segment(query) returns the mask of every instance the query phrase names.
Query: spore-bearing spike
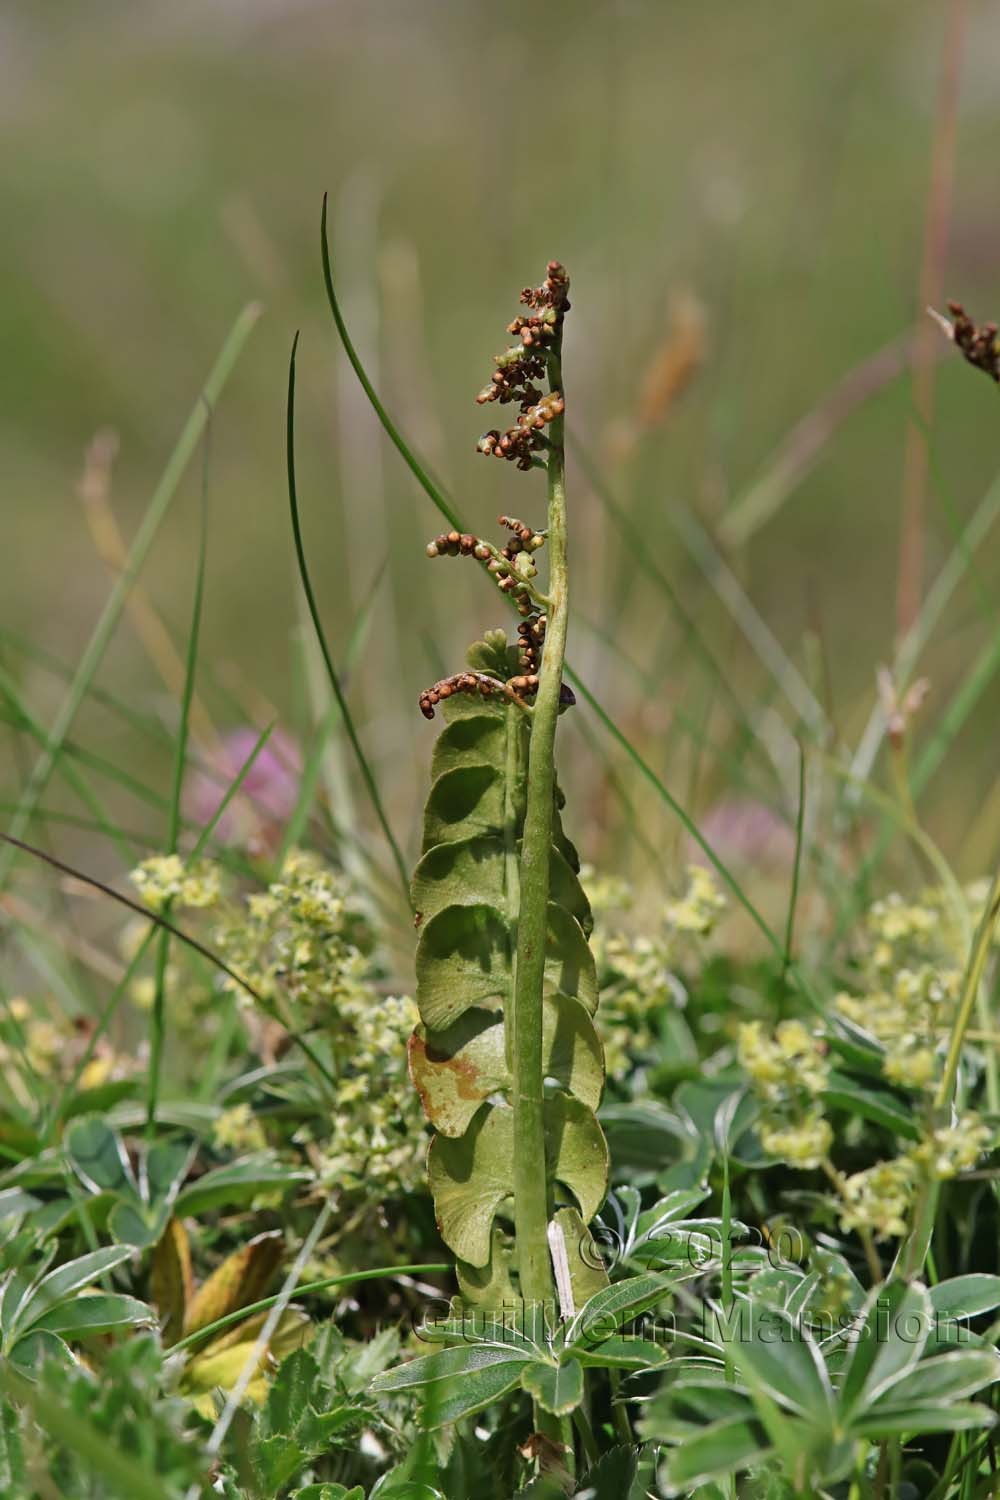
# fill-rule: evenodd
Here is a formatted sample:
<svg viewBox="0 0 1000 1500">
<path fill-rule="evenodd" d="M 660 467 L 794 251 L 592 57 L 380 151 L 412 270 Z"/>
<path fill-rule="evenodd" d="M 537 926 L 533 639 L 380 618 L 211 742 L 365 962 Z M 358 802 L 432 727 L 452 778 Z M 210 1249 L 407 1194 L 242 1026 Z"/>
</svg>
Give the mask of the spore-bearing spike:
<svg viewBox="0 0 1000 1500">
<path fill-rule="evenodd" d="M 440 680 L 420 695 L 419 704 L 423 717 L 433 719 L 436 705 L 457 693 L 473 696 L 478 695 L 486 699 L 501 697 L 522 704 L 524 699 L 535 694 L 538 688 L 538 678 L 536 674 L 528 674 L 514 677 L 505 682 L 486 673 L 464 671 Z"/>
</svg>

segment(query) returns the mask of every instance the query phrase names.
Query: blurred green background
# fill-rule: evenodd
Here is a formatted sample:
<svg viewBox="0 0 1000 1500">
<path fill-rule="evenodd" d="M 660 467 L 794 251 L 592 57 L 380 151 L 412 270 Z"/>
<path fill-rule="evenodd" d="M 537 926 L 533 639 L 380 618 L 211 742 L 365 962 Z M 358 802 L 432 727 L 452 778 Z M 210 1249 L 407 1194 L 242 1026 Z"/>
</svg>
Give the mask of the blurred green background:
<svg viewBox="0 0 1000 1500">
<path fill-rule="evenodd" d="M 339 351 L 323 296 L 319 251 L 320 197 L 329 191 L 332 248 L 346 315 L 388 406 L 457 498 L 469 525 L 492 534 L 498 510 L 541 519 L 544 481 L 476 456 L 484 415 L 473 405 L 524 286 L 558 255 L 574 278 L 565 363 L 571 427 L 603 479 L 573 466 L 574 664 L 675 794 L 700 817 L 736 793 L 766 800 L 794 819 L 798 709 L 771 667 L 790 661 L 832 722 L 827 743 L 855 745 L 875 700 L 875 668 L 893 657 L 904 443 L 912 405 L 907 375 L 888 380 L 848 414 L 776 510 L 744 539 L 725 527 L 796 425 L 871 356 L 914 326 L 947 7 L 929 0 L 786 3 L 549 0 L 548 5 L 441 0 L 231 0 L 109 3 L 6 4 L 0 22 L 3 589 L 0 624 L 73 663 L 110 588 L 78 495 L 85 449 L 101 428 L 118 433 L 110 500 L 126 537 L 133 535 L 200 385 L 242 305 L 259 299 L 265 310 L 212 422 L 206 471 L 211 523 L 199 691 L 220 730 L 277 713 L 294 734 L 310 735 L 284 474 L 284 398 L 289 341 L 300 328 L 298 455 L 306 537 L 331 641 L 339 657 L 380 578 L 350 695 L 402 841 L 413 851 L 433 734 L 415 709 L 420 687 L 461 665 L 466 642 L 505 616 L 475 568 L 423 558 L 440 520 L 380 433 Z M 967 4 L 945 288 L 983 318 L 1000 313 L 997 176 L 1000 28 L 990 0 Z M 989 383 L 949 357 L 938 366 L 926 516 L 928 581 L 944 564 L 1000 464 L 1000 407 Z M 641 841 L 671 869 L 681 851 L 676 826 L 582 707 L 565 719 L 566 777 L 579 801 L 572 823 L 585 855 L 633 873 Z M 997 686 L 991 677 L 919 803 L 924 822 L 964 875 L 995 857 Z M 933 687 L 914 731 L 916 756 L 998 625 L 996 548 L 987 540 L 963 578 L 921 664 Z M 202 459 L 194 460 L 141 579 L 181 650 L 190 615 Z M 90 702 L 72 736 L 167 794 L 171 759 Z M 97 681 L 170 725 L 177 709 L 126 619 Z M 754 611 L 730 609 L 677 530 L 686 515 L 718 542 Z M 8 636 L 2 659 L 44 722 L 52 721 L 63 685 Z M 699 649 L 623 539 L 603 487 L 697 625 Z M 58 846 L 103 872 L 118 868 L 106 845 L 60 830 Z M 127 825 L 158 829 L 157 813 L 112 784 L 106 794 Z M 35 750 L 11 733 L 2 751 L 9 802 Z M 46 804 L 74 805 L 56 784 Z"/>
</svg>

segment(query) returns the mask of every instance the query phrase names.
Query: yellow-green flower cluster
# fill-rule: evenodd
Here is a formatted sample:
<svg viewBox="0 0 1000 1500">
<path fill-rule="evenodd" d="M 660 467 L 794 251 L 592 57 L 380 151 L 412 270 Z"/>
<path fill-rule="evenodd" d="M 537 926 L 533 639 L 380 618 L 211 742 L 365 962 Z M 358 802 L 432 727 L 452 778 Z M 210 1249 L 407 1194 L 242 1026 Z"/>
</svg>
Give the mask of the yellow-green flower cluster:
<svg viewBox="0 0 1000 1500">
<path fill-rule="evenodd" d="M 406 1074 L 406 1043 L 420 1017 L 415 1004 L 409 997 L 379 998 L 375 1003 L 369 994 L 366 1005 L 356 1000 L 344 1001 L 344 1018 L 352 1027 L 351 1052 L 342 1059 L 347 1065 L 336 1089 L 331 1138 L 319 1148 L 317 1166 L 323 1180 L 377 1198 L 389 1191 L 410 1191 L 420 1187 L 425 1175 L 426 1131 L 422 1108 Z"/>
<path fill-rule="evenodd" d="M 32 1078 L 63 1080 L 73 1077 L 88 1048 L 91 1054 L 76 1082 L 81 1090 L 95 1088 L 112 1079 L 122 1078 L 139 1066 L 138 1059 L 116 1053 L 106 1038 L 101 1038 L 94 1047 L 90 1047 L 90 1025 L 63 1015 L 54 1004 L 48 1012 L 23 996 L 15 996 L 0 1011 L 0 1063 L 6 1084 L 24 1103 L 28 1103 Z"/>
<path fill-rule="evenodd" d="M 682 899 L 667 904 L 665 916 L 668 925 L 675 933 L 706 937 L 712 932 L 726 909 L 727 901 L 718 888 L 712 871 L 704 866 L 692 864 L 688 868 L 688 888 Z"/>
<path fill-rule="evenodd" d="M 726 904 L 710 871 L 696 865 L 689 869 L 689 887 L 684 897 L 665 906 L 662 926 L 651 936 L 607 931 L 606 914 L 631 906 L 631 893 L 625 882 L 593 878 L 588 870 L 584 872 L 586 889 L 596 919 L 591 941 L 601 988 L 601 1031 L 608 1076 L 619 1081 L 634 1068 L 636 1059 L 654 1048 L 656 1020 L 666 1008 L 684 1005 L 685 991 L 678 974 L 687 945 L 709 936 Z"/>
<path fill-rule="evenodd" d="M 412 999 L 382 995 L 372 929 L 348 879 L 310 855 L 296 851 L 287 858 L 278 879 L 263 892 L 248 896 L 240 916 L 234 916 L 215 938 L 229 965 L 266 999 L 278 1002 L 275 1012 L 321 1034 L 336 1078 L 329 1134 L 301 1133 L 297 1136 L 323 1181 L 374 1201 L 393 1192 L 413 1190 L 423 1181 L 426 1140 L 422 1111 L 407 1074 L 406 1043 L 419 1018 Z M 249 1123 L 231 1114 L 221 1128 L 239 1134 Z M 249 1006 L 248 991 L 228 982 Z"/>
<path fill-rule="evenodd" d="M 844 1180 L 844 1202 L 840 1217 L 842 1230 L 871 1230 L 879 1238 L 902 1237 L 906 1232 L 918 1175 L 915 1163 L 907 1154 L 853 1174 Z"/>
<path fill-rule="evenodd" d="M 153 910 L 159 912 L 168 906 L 180 908 L 207 908 L 216 904 L 221 893 L 217 869 L 204 861 L 190 866 L 177 854 L 153 856 L 145 860 L 131 872 L 130 879 L 145 903 Z"/>
<path fill-rule="evenodd" d="M 216 1147 L 240 1153 L 262 1151 L 267 1147 L 267 1141 L 262 1124 L 254 1115 L 249 1103 L 243 1102 L 223 1111 L 213 1124 L 213 1140 Z"/>
<path fill-rule="evenodd" d="M 962 1172 L 971 1170 L 991 1143 L 993 1133 L 974 1113 L 968 1112 L 952 1124 L 934 1128 L 910 1153 L 914 1161 L 938 1180 L 950 1179 Z"/>
<path fill-rule="evenodd" d="M 992 1141 L 992 1132 L 974 1113 L 968 1112 L 950 1125 L 933 1128 L 919 1142 L 897 1157 L 850 1176 L 844 1182 L 844 1206 L 841 1212 L 841 1225 L 844 1230 L 869 1229 L 879 1238 L 902 1237 L 909 1229 L 909 1217 L 918 1183 L 923 1179 L 947 1180 L 972 1169 Z"/>
<path fill-rule="evenodd" d="M 370 925 L 345 877 L 309 854 L 294 850 L 287 857 L 279 877 L 266 891 L 250 895 L 237 918 L 218 931 L 215 938 L 231 968 L 248 980 L 265 1000 L 280 996 L 291 1001 L 309 1024 L 316 1024 L 345 998 L 362 989 L 372 1005 L 368 987 L 373 939 Z M 246 1001 L 249 995 L 233 980 L 225 984 Z"/>
<path fill-rule="evenodd" d="M 968 936 L 974 924 L 974 896 L 967 892 L 965 912 L 961 912 L 941 889 L 930 889 L 910 903 L 897 893 L 875 903 L 867 914 L 858 951 L 856 984 L 836 997 L 835 1004 L 840 1013 L 873 1035 L 884 1047 L 883 1073 L 891 1083 L 916 1090 L 930 1089 L 937 1075 L 937 1049 L 950 1027 L 960 990 Z"/>
<path fill-rule="evenodd" d="M 739 1061 L 762 1105 L 757 1130 L 763 1149 L 799 1170 L 811 1170 L 823 1163 L 832 1145 L 832 1129 L 825 1117 L 821 1097 L 828 1080 L 828 1066 L 821 1041 L 799 1020 L 784 1020 L 770 1036 L 760 1021 L 745 1022 L 739 1029 L 738 1048 Z"/>
<path fill-rule="evenodd" d="M 29 1071 L 41 1077 L 49 1076 L 59 1071 L 56 1064 L 66 1045 L 66 1037 L 49 1017 L 40 1014 L 22 995 L 11 999 L 5 1008 L 3 1032 L 11 1041 L 0 1040 L 0 1062 L 5 1067 L 16 1065 L 19 1061 L 24 1063 Z"/>
</svg>

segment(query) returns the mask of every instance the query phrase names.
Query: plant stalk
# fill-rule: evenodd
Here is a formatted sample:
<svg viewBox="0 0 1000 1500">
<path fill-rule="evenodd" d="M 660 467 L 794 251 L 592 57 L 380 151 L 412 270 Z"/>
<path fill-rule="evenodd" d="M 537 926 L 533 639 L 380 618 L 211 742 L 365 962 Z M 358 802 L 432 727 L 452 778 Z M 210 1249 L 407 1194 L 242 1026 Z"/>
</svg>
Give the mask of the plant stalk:
<svg viewBox="0 0 1000 1500">
<path fill-rule="evenodd" d="M 549 1207 L 545 1155 L 542 1024 L 542 1002 L 550 875 L 550 856 L 555 786 L 554 749 L 566 641 L 568 596 L 566 554 L 565 463 L 562 417 L 551 423 L 547 468 L 548 483 L 549 609 L 529 744 L 525 811 L 520 868 L 520 903 L 513 994 L 514 1209 L 521 1296 L 526 1306 L 549 1303 L 555 1295 L 547 1239 Z M 550 361 L 550 386 L 559 390 L 560 369 L 558 345 Z"/>
</svg>

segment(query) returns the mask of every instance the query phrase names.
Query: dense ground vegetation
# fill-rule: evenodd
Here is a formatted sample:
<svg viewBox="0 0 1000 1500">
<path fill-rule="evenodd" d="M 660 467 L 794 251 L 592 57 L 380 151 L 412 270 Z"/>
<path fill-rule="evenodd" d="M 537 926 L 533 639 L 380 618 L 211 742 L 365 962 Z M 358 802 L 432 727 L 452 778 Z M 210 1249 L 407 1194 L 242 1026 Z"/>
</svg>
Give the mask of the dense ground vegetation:
<svg viewBox="0 0 1000 1500">
<path fill-rule="evenodd" d="M 0 1164 L 0 1495 L 6 1500 L 645 1500 L 983 1500 L 1000 1492 L 1000 1087 L 995 588 L 997 328 L 945 299 L 944 265 L 975 307 L 996 301 L 977 127 L 992 109 L 995 45 L 975 5 L 823 8 L 784 16 L 780 44 L 737 4 L 676 20 L 651 0 L 504 8 L 259 4 L 213 18 L 112 3 L 93 27 L 64 12 L 74 65 L 56 65 L 42 18 L 10 19 L 0 67 L 16 160 L 0 168 L 11 210 L 0 302 L 18 337 L 0 437 L 10 438 L 9 574 L 0 629 Z M 290 161 L 335 183 L 313 266 Z M 571 262 L 550 261 L 501 336 L 512 282 L 554 247 Z M 38 231 L 64 177 L 74 254 Z M 284 413 L 274 376 L 294 325 Z"/>
</svg>

